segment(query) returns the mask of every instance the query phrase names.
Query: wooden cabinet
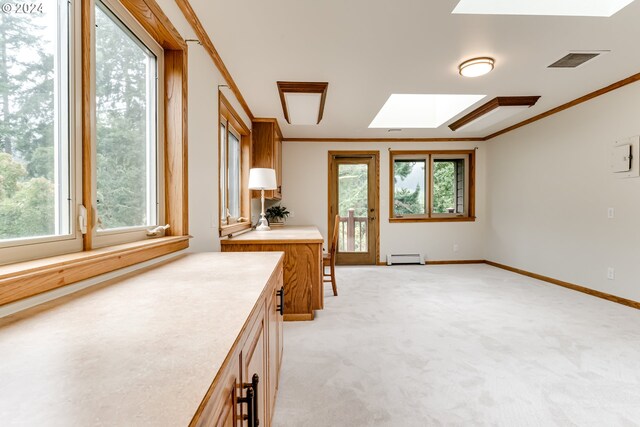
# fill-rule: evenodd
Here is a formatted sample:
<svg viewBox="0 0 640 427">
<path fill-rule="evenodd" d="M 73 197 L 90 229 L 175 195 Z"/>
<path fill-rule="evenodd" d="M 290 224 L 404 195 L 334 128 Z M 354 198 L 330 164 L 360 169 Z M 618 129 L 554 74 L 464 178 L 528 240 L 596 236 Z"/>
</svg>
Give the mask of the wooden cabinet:
<svg viewBox="0 0 640 427">
<path fill-rule="evenodd" d="M 269 370 L 267 355 L 268 349 L 265 348 L 267 343 L 264 306 L 262 307 L 261 312 L 255 322 L 242 350 L 241 358 L 242 360 L 242 379 L 244 385 L 252 384 L 253 393 L 252 402 L 246 403 L 242 409 L 243 413 L 247 414 L 251 412 L 256 421 L 252 424 L 245 422 L 244 426 L 249 427 L 271 425 L 267 420 L 267 406 L 270 399 L 267 386 L 268 378 L 266 374 Z M 252 408 L 247 407 L 252 404 Z M 246 391 L 248 387 L 244 387 Z"/>
<path fill-rule="evenodd" d="M 269 427 L 273 416 L 283 349 L 283 317 L 280 312 L 279 308 L 283 301 L 280 292 L 283 288 L 283 265 L 281 261 L 247 322 L 242 334 L 227 357 L 228 363 L 221 371 L 201 406 L 201 410 L 192 421 L 191 426 L 242 427 Z"/>
<path fill-rule="evenodd" d="M 252 231 L 230 238 L 221 240 L 222 252 L 284 252 L 284 321 L 314 320 L 314 310 L 323 309 L 322 254 L 323 237 L 316 227 L 304 226 L 284 226 L 275 228 L 268 232 L 260 232 Z"/>
<path fill-rule="evenodd" d="M 277 119 L 257 118 L 252 123 L 252 167 L 259 168 L 268 168 L 275 169 L 276 173 L 278 189 L 265 191 L 265 198 L 273 200 L 281 200 L 282 196 L 282 134 L 278 124 Z M 252 198 L 260 198 L 260 192 L 255 190 L 252 194 Z"/>
<path fill-rule="evenodd" d="M 279 378 L 282 359 L 283 347 L 283 318 L 282 314 L 283 310 L 282 306 L 284 302 L 284 286 L 281 286 L 272 293 L 267 305 L 268 333 L 268 355 L 269 383 L 268 385 L 269 391 L 268 395 L 270 399 L 267 407 L 272 409 L 268 416 L 272 420 L 276 396 L 279 385 Z M 282 283 L 282 275 L 280 275 L 279 282 Z"/>
</svg>

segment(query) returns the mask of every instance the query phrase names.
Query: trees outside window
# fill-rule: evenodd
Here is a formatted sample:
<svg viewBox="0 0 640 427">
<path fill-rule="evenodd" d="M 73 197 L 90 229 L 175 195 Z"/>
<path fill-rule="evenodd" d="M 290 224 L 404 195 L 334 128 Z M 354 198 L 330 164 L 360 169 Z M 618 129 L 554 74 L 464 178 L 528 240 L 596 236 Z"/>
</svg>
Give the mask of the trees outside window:
<svg viewBox="0 0 640 427">
<path fill-rule="evenodd" d="M 390 220 L 420 221 L 427 220 L 473 220 L 475 193 L 475 189 L 473 185 L 472 174 L 475 167 L 475 151 L 392 151 L 390 161 L 392 177 L 391 184 L 391 193 Z"/>
<path fill-rule="evenodd" d="M 65 89 L 68 84 L 68 58 L 67 54 L 68 26 L 65 18 L 66 1 L 58 3 L 51 1 L 43 8 L 42 13 L 27 14 L 7 13 L 0 14 L 0 240 L 18 239 L 69 234 L 69 209 L 71 196 L 69 186 L 69 125 L 68 96 Z M 63 18 L 58 19 L 59 9 Z"/>
</svg>

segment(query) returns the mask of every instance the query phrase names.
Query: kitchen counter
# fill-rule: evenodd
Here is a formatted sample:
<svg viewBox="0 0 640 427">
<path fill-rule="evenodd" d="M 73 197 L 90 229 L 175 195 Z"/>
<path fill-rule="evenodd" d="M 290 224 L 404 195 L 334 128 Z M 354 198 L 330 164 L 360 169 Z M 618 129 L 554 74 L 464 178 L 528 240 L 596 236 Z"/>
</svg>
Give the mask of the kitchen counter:
<svg viewBox="0 0 640 427">
<path fill-rule="evenodd" d="M 324 305 L 322 274 L 323 238 L 316 226 L 286 226 L 274 227 L 269 231 L 251 231 L 229 238 L 221 240 L 221 247 L 223 252 L 230 252 L 281 251 L 285 253 L 284 262 L 284 321 L 313 320 L 315 310 L 323 309 Z"/>
<path fill-rule="evenodd" d="M 266 284 L 276 272 L 283 253 L 203 253 L 184 255 L 166 263 L 126 278 L 99 285 L 22 312 L 0 319 L 0 421 L 1 425 L 93 426 L 98 425 L 121 426 L 127 425 L 180 426 L 189 424 L 262 294 Z"/>
<path fill-rule="evenodd" d="M 294 241 L 298 243 L 318 243 L 322 244 L 324 241 L 322 236 L 317 227 L 313 226 L 273 226 L 270 231 L 251 231 L 234 236 L 232 238 L 220 240 L 222 245 L 229 244 L 278 243 Z"/>
</svg>

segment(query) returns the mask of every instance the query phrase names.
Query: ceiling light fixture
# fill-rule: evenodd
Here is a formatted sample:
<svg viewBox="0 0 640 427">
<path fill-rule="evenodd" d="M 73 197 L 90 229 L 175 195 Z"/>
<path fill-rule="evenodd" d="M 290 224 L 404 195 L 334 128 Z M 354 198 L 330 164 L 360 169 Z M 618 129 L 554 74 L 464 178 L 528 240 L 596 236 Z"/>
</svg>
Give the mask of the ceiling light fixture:
<svg viewBox="0 0 640 427">
<path fill-rule="evenodd" d="M 319 124 L 323 117 L 324 110 L 328 86 L 328 82 L 288 82 L 278 81 L 277 85 L 285 119 L 289 124 L 296 125 L 314 125 Z"/>
<path fill-rule="evenodd" d="M 476 77 L 484 75 L 488 73 L 493 70 L 494 66 L 494 59 L 487 57 L 478 57 L 480 58 L 475 58 L 465 61 L 459 65 L 459 72 L 461 76 L 468 77 Z"/>
</svg>

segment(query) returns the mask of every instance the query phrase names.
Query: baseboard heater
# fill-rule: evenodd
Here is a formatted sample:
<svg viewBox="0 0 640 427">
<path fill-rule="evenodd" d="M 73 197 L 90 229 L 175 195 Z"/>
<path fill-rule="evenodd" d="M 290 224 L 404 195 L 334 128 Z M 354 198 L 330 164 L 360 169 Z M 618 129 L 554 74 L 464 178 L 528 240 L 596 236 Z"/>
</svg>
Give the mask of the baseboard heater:
<svg viewBox="0 0 640 427">
<path fill-rule="evenodd" d="M 425 264 L 424 257 L 420 254 L 388 254 L 387 257 L 387 265 L 402 264 L 418 264 L 423 265 Z"/>
</svg>

